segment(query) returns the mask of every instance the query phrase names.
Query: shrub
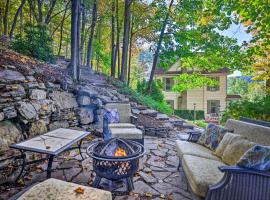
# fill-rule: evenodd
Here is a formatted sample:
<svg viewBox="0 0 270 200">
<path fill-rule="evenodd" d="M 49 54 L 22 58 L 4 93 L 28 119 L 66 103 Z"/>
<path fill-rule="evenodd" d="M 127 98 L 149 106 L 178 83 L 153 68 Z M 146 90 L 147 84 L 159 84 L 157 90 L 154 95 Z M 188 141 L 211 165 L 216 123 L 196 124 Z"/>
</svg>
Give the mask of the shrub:
<svg viewBox="0 0 270 200">
<path fill-rule="evenodd" d="M 38 25 L 34 26 L 30 24 L 26 24 L 24 28 L 24 35 L 17 35 L 11 45 L 12 49 L 13 49 L 18 52 L 23 54 L 29 56 L 45 61 L 54 62 L 54 57 L 52 47 L 52 38 L 51 38 L 48 30 L 46 25 Z"/>
<path fill-rule="evenodd" d="M 144 80 L 142 82 L 138 82 L 137 85 L 137 92 L 138 92 L 144 95 L 148 95 L 152 97 L 154 99 L 159 102 L 163 102 L 164 100 L 164 96 L 162 92 L 163 85 L 161 81 L 160 80 L 154 81 L 153 80 L 152 87 L 150 94 L 147 90 L 148 86 L 148 82 Z"/>
<path fill-rule="evenodd" d="M 176 110 L 175 109 L 174 114 L 184 119 L 190 120 L 194 120 L 194 110 Z M 204 119 L 204 111 L 200 110 L 197 110 L 195 111 L 196 115 L 196 120 Z"/>
<path fill-rule="evenodd" d="M 244 117 L 257 120 L 270 121 L 270 95 L 269 95 L 262 98 L 258 98 L 253 101 L 248 100 L 244 100 L 232 102 L 230 102 L 223 114 L 221 122 L 224 123 L 230 118 L 239 120 L 241 118 L 239 117 Z"/>
<path fill-rule="evenodd" d="M 208 124 L 208 123 L 202 120 L 197 120 L 193 122 L 191 122 L 198 126 L 202 128 L 206 128 Z"/>
</svg>

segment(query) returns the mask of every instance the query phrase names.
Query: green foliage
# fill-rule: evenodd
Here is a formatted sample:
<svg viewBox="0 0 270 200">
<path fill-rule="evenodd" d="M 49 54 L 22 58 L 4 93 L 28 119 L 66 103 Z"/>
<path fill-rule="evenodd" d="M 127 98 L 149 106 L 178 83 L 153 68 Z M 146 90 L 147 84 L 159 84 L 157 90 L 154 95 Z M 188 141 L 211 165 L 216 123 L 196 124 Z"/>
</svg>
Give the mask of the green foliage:
<svg viewBox="0 0 270 200">
<path fill-rule="evenodd" d="M 253 119 L 258 120 L 270 121 L 270 97 L 269 95 L 264 97 L 253 101 L 246 100 L 236 101 L 230 102 L 225 111 L 222 118 L 222 123 L 225 123 L 228 119 L 232 118 L 233 119 L 240 119 L 240 117 L 245 117 Z"/>
<path fill-rule="evenodd" d="M 203 120 L 198 120 L 191 122 L 198 126 L 202 128 L 206 128 L 208 124 L 208 123 Z"/>
<path fill-rule="evenodd" d="M 54 62 L 55 59 L 53 54 L 52 47 L 52 40 L 48 31 L 47 26 L 43 25 L 39 25 L 33 26 L 31 24 L 27 24 L 24 28 L 24 35 L 18 35 L 16 36 L 14 41 L 12 44 L 12 48 L 16 51 L 25 55 L 29 56 L 45 61 Z"/>
<path fill-rule="evenodd" d="M 176 110 L 175 109 L 174 114 L 184 119 L 190 120 L 194 120 L 194 110 Z M 197 110 L 195 111 L 196 115 L 196 120 L 204 119 L 204 111 L 200 110 Z"/>
<path fill-rule="evenodd" d="M 147 90 L 148 84 L 148 82 L 144 80 L 141 82 L 137 82 L 137 92 L 138 92 L 144 95 L 148 95 L 152 97 L 154 99 L 159 102 L 163 102 L 164 100 L 164 96 L 162 92 L 163 85 L 161 81 L 159 80 L 153 82 L 152 84 L 152 88 L 150 94 Z"/>
<path fill-rule="evenodd" d="M 173 91 L 181 93 L 190 89 L 198 88 L 202 88 L 204 86 L 217 86 L 218 84 L 219 83 L 215 80 L 205 76 L 201 75 L 197 73 L 189 74 L 185 73 L 177 76 L 175 79 L 176 84 L 173 87 Z"/>
<path fill-rule="evenodd" d="M 171 107 L 164 101 L 161 102 L 157 101 L 152 97 L 148 95 L 144 95 L 141 93 L 134 90 L 121 82 L 113 82 L 113 84 L 120 88 L 119 92 L 126 95 L 129 95 L 131 99 L 143 105 L 147 106 L 151 108 L 159 111 L 166 114 L 171 115 L 172 115 L 173 111 Z"/>
<path fill-rule="evenodd" d="M 230 77 L 228 80 L 228 94 L 237 94 L 241 96 L 241 98 L 249 101 L 253 101 L 257 100 L 266 96 L 266 92 L 264 82 L 255 81 L 253 82 L 249 82 L 241 78 L 234 77 Z"/>
</svg>

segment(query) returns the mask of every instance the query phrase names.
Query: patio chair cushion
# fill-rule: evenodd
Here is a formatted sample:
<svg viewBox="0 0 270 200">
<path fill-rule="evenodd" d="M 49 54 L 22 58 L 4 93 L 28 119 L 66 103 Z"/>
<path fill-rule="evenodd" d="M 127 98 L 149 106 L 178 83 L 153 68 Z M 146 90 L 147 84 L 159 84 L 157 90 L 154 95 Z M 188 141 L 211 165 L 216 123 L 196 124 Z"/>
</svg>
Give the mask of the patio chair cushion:
<svg viewBox="0 0 270 200">
<path fill-rule="evenodd" d="M 116 108 L 119 114 L 120 121 L 118 122 L 123 123 L 130 123 L 131 112 L 130 104 L 128 103 L 109 103 L 105 105 L 105 108 L 110 109 Z"/>
<path fill-rule="evenodd" d="M 111 123 L 113 124 L 109 124 L 109 128 L 135 128 L 135 125 L 134 125 L 130 123 Z"/>
<path fill-rule="evenodd" d="M 225 149 L 229 143 L 233 140 L 236 140 L 240 138 L 242 138 L 244 137 L 240 135 L 227 132 L 224 136 L 220 143 L 215 151 L 214 153 L 213 151 L 214 155 L 215 155 L 221 158 L 222 158 L 223 152 L 224 154 Z"/>
<path fill-rule="evenodd" d="M 227 164 L 230 165 L 236 165 L 237 162 L 246 151 L 255 145 L 255 143 L 242 138 L 239 139 L 233 140 L 232 140 L 230 144 L 228 144 L 224 151 L 222 158 L 222 161 Z"/>
<path fill-rule="evenodd" d="M 213 152 L 212 151 L 203 146 L 199 144 L 185 141 L 177 140 L 176 141 L 176 145 L 177 153 L 181 160 L 183 157 L 183 155 L 192 155 L 196 156 L 210 159 L 215 160 L 219 160 L 221 159 L 211 153 Z"/>
<path fill-rule="evenodd" d="M 228 132 L 228 130 L 217 125 L 210 123 L 207 127 L 205 131 L 201 136 L 198 142 L 198 143 L 207 147 L 212 150 L 215 150 L 218 146 L 226 132 Z"/>
<path fill-rule="evenodd" d="M 255 145 L 245 153 L 237 163 L 238 166 L 253 169 L 265 171 L 270 171 L 270 146 Z"/>
<path fill-rule="evenodd" d="M 20 200 L 38 200 L 36 199 L 43 200 L 62 200 L 66 199 L 71 200 L 78 200 L 76 199 L 85 200 L 94 199 L 111 200 L 112 198 L 111 194 L 110 192 L 94 188 L 80 185 L 73 183 L 63 181 L 51 178 L 38 184 L 34 186 L 23 194 L 22 196 L 17 199 Z M 83 193 L 75 193 L 77 192 L 73 191 L 80 187 L 80 188 L 84 189 Z"/>
<path fill-rule="evenodd" d="M 143 138 L 143 134 L 141 130 L 136 128 L 110 128 L 112 135 L 113 138 L 117 137 L 125 139 L 141 139 Z"/>
<path fill-rule="evenodd" d="M 217 168 L 225 165 L 223 162 L 195 156 L 189 155 L 184 155 L 183 158 L 182 163 L 183 169 L 188 180 L 190 186 L 194 193 L 204 198 L 206 194 L 209 186 L 217 183 L 221 180 L 224 174 Z"/>
</svg>

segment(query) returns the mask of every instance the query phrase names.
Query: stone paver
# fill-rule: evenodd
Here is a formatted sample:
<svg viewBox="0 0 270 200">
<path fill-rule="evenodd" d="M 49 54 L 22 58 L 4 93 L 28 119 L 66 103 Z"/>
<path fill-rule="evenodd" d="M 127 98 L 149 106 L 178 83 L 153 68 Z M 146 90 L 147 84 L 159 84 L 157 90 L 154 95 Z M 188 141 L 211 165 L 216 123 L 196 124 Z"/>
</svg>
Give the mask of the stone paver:
<svg viewBox="0 0 270 200">
<path fill-rule="evenodd" d="M 161 199 L 180 200 L 194 200 L 198 199 L 195 195 L 191 193 L 182 170 L 177 170 L 179 160 L 177 156 L 174 143 L 175 139 L 175 135 L 169 135 L 169 138 L 146 137 L 145 144 L 147 151 L 146 155 L 140 160 L 140 167 L 138 172 L 134 178 L 133 177 L 135 189 L 128 195 L 124 193 L 116 193 L 115 200 L 138 200 L 153 199 L 157 200 Z M 87 186 L 91 186 L 94 178 L 92 159 L 86 156 L 85 160 L 81 161 L 78 159 L 78 150 L 72 150 L 72 151 L 62 154 L 54 160 L 52 177 L 62 180 L 68 181 Z M 26 175 L 23 181 L 26 187 L 36 182 L 41 181 L 46 179 L 46 174 L 45 169 L 46 164 L 44 163 L 35 168 L 36 167 L 31 168 L 31 172 Z M 4 195 L 9 196 L 16 193 L 24 187 L 24 185 L 12 188 Z M 86 141 L 83 145 L 84 151 L 90 143 Z M 104 185 L 108 184 L 105 179 L 103 182 L 102 188 L 107 189 Z M 118 191 L 124 191 L 125 187 L 121 187 Z"/>
</svg>

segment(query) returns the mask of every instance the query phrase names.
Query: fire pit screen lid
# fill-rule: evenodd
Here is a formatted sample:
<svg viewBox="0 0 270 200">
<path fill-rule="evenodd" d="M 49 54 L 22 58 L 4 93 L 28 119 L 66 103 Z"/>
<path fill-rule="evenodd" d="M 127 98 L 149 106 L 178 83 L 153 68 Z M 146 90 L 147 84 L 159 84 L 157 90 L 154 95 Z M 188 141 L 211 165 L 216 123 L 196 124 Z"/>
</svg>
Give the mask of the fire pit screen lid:
<svg viewBox="0 0 270 200">
<path fill-rule="evenodd" d="M 118 148 L 120 148 L 126 152 L 126 156 L 121 156 L 118 158 L 123 157 L 132 157 L 138 155 L 142 152 L 142 147 L 138 144 L 136 142 L 123 139 L 119 138 L 111 138 L 111 139 L 97 143 L 93 148 L 92 150 L 94 155 L 105 158 L 105 157 L 110 158 L 115 158 L 115 153 Z"/>
</svg>

